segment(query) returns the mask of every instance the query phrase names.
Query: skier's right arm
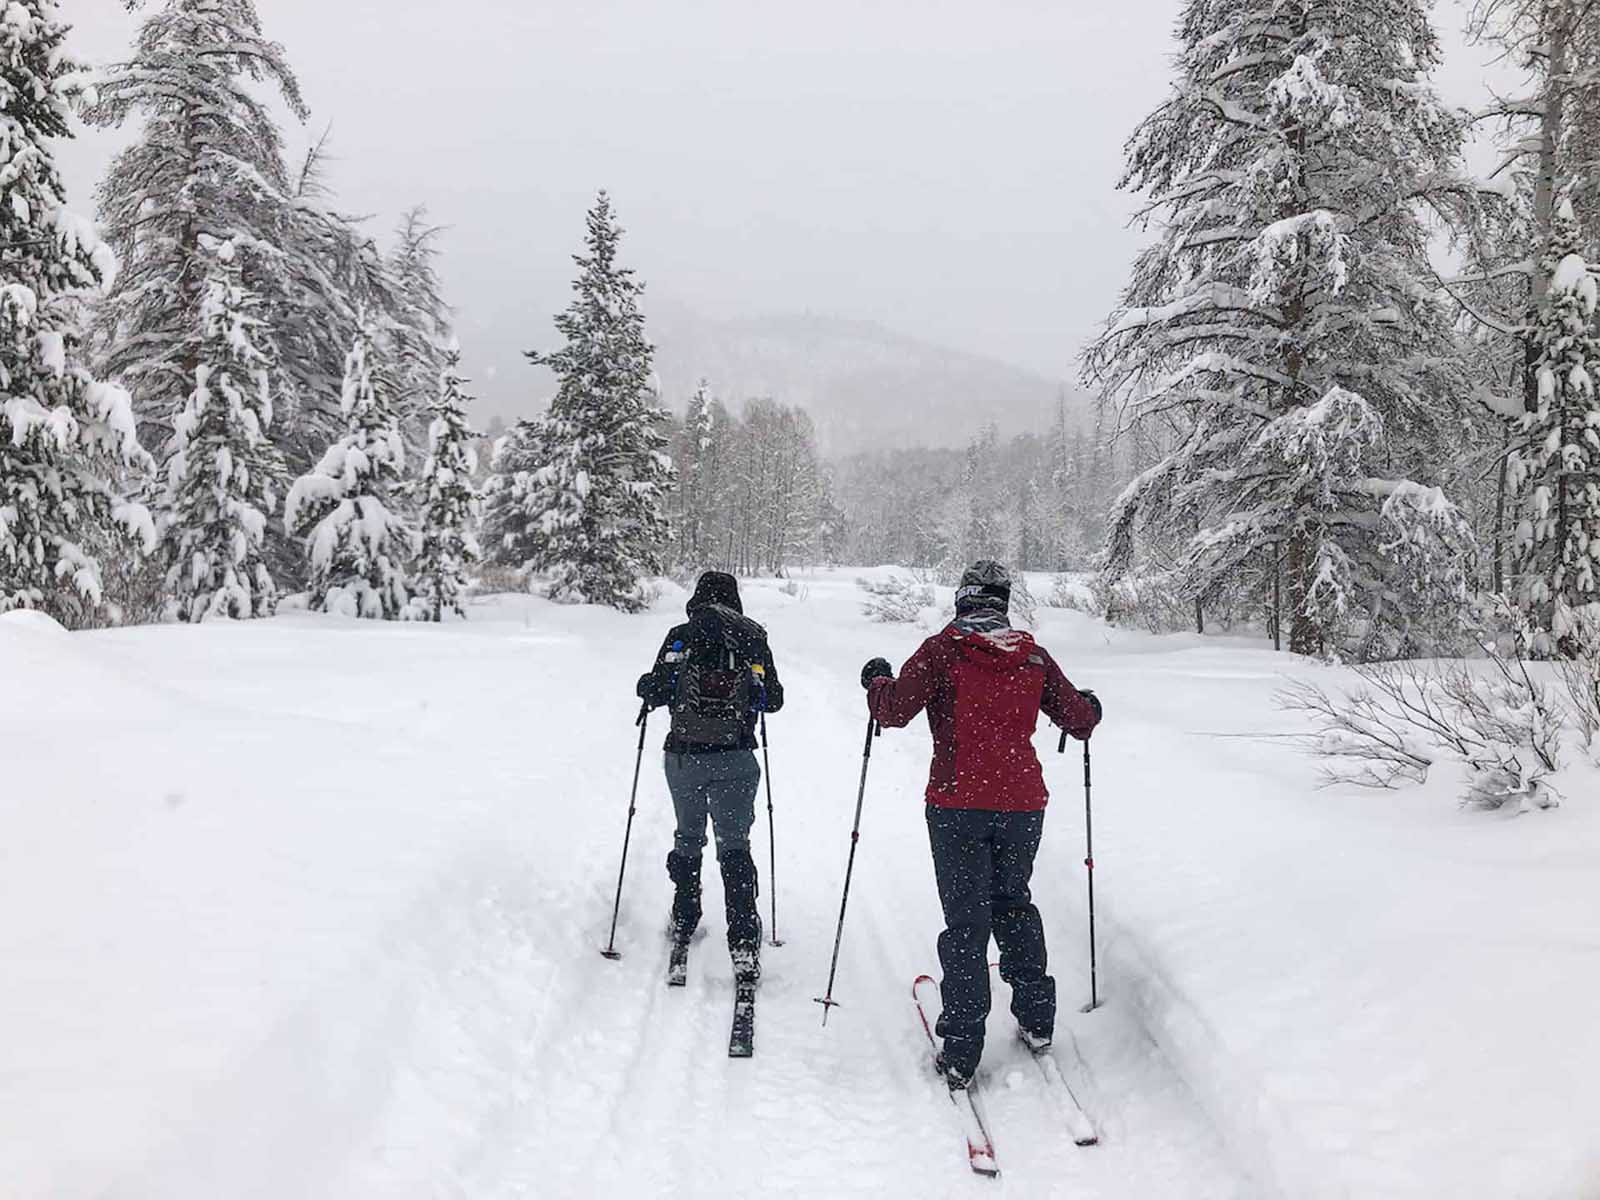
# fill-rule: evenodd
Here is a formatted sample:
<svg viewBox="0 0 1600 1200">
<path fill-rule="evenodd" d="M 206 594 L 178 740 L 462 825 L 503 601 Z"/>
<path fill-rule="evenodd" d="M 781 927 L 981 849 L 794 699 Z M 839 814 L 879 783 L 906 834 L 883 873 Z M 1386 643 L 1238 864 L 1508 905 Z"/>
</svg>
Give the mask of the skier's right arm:
<svg viewBox="0 0 1600 1200">
<path fill-rule="evenodd" d="M 659 651 L 652 670 L 639 678 L 636 693 L 648 708 L 653 709 L 669 704 L 675 694 L 677 670 L 683 642 L 678 630 L 674 629 L 668 634 Z"/>
<path fill-rule="evenodd" d="M 905 727 L 924 709 L 934 693 L 940 674 L 940 668 L 932 649 L 934 639 L 930 639 L 905 663 L 898 677 L 884 676 L 870 680 L 868 694 L 869 713 L 882 725 L 894 728 Z"/>
</svg>

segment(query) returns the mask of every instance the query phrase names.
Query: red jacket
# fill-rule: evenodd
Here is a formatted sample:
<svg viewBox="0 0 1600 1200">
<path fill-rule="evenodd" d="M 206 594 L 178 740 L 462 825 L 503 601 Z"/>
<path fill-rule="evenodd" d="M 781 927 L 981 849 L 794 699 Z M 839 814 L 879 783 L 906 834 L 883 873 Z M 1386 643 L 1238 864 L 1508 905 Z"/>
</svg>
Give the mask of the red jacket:
<svg viewBox="0 0 1600 1200">
<path fill-rule="evenodd" d="M 926 707 L 934 745 L 926 802 L 942 807 L 1007 811 L 1043 810 L 1049 797 L 1032 740 L 1040 711 L 1080 740 L 1087 740 L 1098 721 L 1092 705 L 1072 686 L 1051 656 L 1026 632 L 1004 629 L 993 632 L 965 632 L 952 625 L 926 640 L 903 667 L 898 679 L 872 679 L 867 699 L 872 716 L 887 727 L 905 727 Z"/>
</svg>

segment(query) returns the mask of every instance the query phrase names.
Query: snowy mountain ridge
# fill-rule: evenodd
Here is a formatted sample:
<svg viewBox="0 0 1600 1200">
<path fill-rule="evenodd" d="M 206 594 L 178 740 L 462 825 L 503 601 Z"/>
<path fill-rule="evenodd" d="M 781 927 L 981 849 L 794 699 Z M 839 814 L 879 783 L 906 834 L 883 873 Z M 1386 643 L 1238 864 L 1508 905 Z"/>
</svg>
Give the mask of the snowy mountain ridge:
<svg viewBox="0 0 1600 1200">
<path fill-rule="evenodd" d="M 1046 431 L 1060 396 L 1066 394 L 1070 418 L 1086 426 L 1092 419 L 1092 397 L 1070 385 L 1011 364 L 900 334 L 878 323 L 810 313 L 765 315 L 727 320 L 710 319 L 674 303 L 649 304 L 649 333 L 656 346 L 656 367 L 668 406 L 680 412 L 700 379 L 708 379 L 715 394 L 733 408 L 751 397 L 768 397 L 806 409 L 815 421 L 823 450 L 833 452 L 875 443 L 937 447 L 962 446 L 990 420 L 1005 434 Z"/>
</svg>

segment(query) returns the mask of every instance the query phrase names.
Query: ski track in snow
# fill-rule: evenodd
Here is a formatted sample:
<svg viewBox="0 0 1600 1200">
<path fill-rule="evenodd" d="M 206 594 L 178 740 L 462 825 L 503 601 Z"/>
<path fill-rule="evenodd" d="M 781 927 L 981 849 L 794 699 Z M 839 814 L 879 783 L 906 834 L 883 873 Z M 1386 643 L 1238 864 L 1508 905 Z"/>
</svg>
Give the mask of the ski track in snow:
<svg viewBox="0 0 1600 1200">
<path fill-rule="evenodd" d="M 47 691 L 7 708 L 23 776 L 0 815 L 23 830 L 0 857 L 0 950 L 15 972 L 0 1017 L 18 1036 L 0 1051 L 0 1195 L 64 1197 L 728 1197 L 752 1195 L 1138 1197 L 1580 1195 L 1529 1182 L 1580 1178 L 1582 1150 L 1559 1128 L 1494 1156 L 1493 1186 L 1479 1193 L 1446 1117 L 1414 1134 L 1391 1123 L 1452 1074 L 1447 1046 L 1374 1070 L 1370 1095 L 1341 1094 L 1340 1057 L 1383 1045 L 1399 1018 L 1381 989 L 1423 986 L 1388 974 L 1342 978 L 1351 896 L 1293 885 L 1326 830 L 1320 808 L 1284 806 L 1282 796 L 1308 794 L 1310 766 L 1287 752 L 1201 736 L 1273 728 L 1262 690 L 1282 659 L 1240 659 L 1239 645 L 1146 638 L 1044 610 L 1043 642 L 1112 708 L 1095 743 L 1102 1009 L 1081 1015 L 1087 987 L 1080 748 L 1058 758 L 1050 728 L 1038 740 L 1055 797 L 1034 881 L 1062 997 L 1056 1055 L 1103 1139 L 1079 1149 L 1014 1035 L 1005 986 L 996 984 L 984 1092 L 1002 1179 L 975 1180 L 910 1000 L 914 975 L 937 972 L 939 914 L 920 801 L 929 750 L 923 722 L 875 741 L 832 1017 L 820 1022 L 866 727 L 858 664 L 877 652 L 901 662 L 926 630 L 869 624 L 857 615 L 852 571 L 814 576 L 802 598 L 750 584 L 746 604 L 769 627 L 790 707 L 770 719 L 782 948 L 765 948 L 753 1061 L 725 1057 L 733 994 L 714 851 L 705 852 L 705 916 L 684 990 L 665 987 L 671 805 L 659 770 L 665 713 L 651 720 L 614 962 L 603 959 L 636 742 L 632 685 L 682 601 L 676 594 L 645 619 L 502 596 L 475 605 L 471 623 L 430 630 L 290 617 L 247 625 L 61 635 L 0 623 L 0 650 L 14 673 L 49 663 L 66 695 L 94 698 L 85 712 Z M 1232 788 L 1229 809 L 1209 823 L 1176 816 L 1200 774 L 1208 796 Z M 1402 807 L 1399 834 L 1423 840 L 1437 794 Z M 764 791 L 752 837 L 770 921 Z M 1263 895 L 1284 897 L 1285 917 L 1263 922 Z M 1402 878 L 1369 903 L 1405 905 Z M 1258 821 L 1275 832 L 1258 846 L 1238 839 Z M 25 809 L 28 794 L 52 797 L 48 815 Z M 1294 922 L 1308 922 L 1329 945 L 1310 944 Z M 1507 851 L 1475 840 L 1486 863 Z"/>
</svg>

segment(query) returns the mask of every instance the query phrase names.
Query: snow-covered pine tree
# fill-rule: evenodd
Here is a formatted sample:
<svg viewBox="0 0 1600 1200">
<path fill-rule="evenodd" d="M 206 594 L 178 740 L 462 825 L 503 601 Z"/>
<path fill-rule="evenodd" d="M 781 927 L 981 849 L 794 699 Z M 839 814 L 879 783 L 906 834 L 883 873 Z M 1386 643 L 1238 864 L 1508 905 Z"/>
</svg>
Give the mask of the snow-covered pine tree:
<svg viewBox="0 0 1600 1200">
<path fill-rule="evenodd" d="M 242 284 L 239 258 L 232 243 L 213 245 L 202 238 L 214 264 L 201 301 L 201 359 L 187 404 L 175 419 L 164 470 L 160 534 L 168 565 L 166 584 L 170 616 L 190 623 L 217 617 L 244 619 L 271 615 L 279 592 L 262 555 L 268 519 L 276 507 L 285 477 L 284 462 L 268 436 L 273 417 L 273 346 L 258 314 L 258 302 Z"/>
<path fill-rule="evenodd" d="M 481 559 L 474 527 L 481 515 L 481 504 L 473 478 L 478 467 L 473 442 L 477 435 L 468 427 L 465 411 L 468 400 L 463 391 L 459 349 L 450 346 L 446 351 L 438 392 L 432 404 L 427 456 L 421 476 L 420 548 L 412 574 L 417 600 L 427 618 L 437 623 L 448 610 L 465 617 L 462 600 L 468 585 L 467 571 Z"/>
<path fill-rule="evenodd" d="M 260 288 L 280 349 L 282 388 L 288 411 L 280 416 L 275 438 L 292 468 L 304 471 L 344 427 L 345 417 L 339 407 L 346 356 L 365 322 L 385 329 L 404 308 L 390 263 L 360 220 L 336 211 L 324 175 L 328 144 L 325 137 L 307 151 L 293 180 L 281 244 L 282 253 Z"/>
<path fill-rule="evenodd" d="M 542 448 L 538 419 L 522 419 L 495 442 L 490 465 L 491 472 L 483 488 L 483 540 L 485 559 L 497 566 L 520 572 L 538 555 L 540 530 L 531 524 L 526 509 L 534 474 L 540 469 Z"/>
<path fill-rule="evenodd" d="M 418 206 L 405 213 L 397 230 L 395 245 L 386 261 L 396 306 L 388 332 L 388 356 L 395 366 L 397 411 L 409 453 L 424 446 L 435 418 L 441 375 L 450 367 L 448 347 L 451 341 L 450 309 L 444 300 L 437 268 L 439 227 L 429 223 L 425 207 Z"/>
<path fill-rule="evenodd" d="M 1065 394 L 1058 397 L 1058 403 L 1046 444 L 1046 479 L 1037 502 L 1037 518 L 1042 525 L 1036 536 L 1043 540 L 1043 552 L 1047 561 L 1042 568 L 1058 572 L 1078 567 L 1083 556 L 1081 511 L 1078 505 L 1079 465 L 1074 454 L 1075 446 L 1081 446 L 1081 430 L 1076 444 L 1068 427 Z"/>
<path fill-rule="evenodd" d="M 252 91 L 251 84 L 266 82 L 294 115 L 303 119 L 307 111 L 282 47 L 264 38 L 254 0 L 164 0 L 141 25 L 131 59 L 108 69 L 85 116 L 93 124 L 120 128 L 133 118 L 143 120 L 137 140 L 115 157 L 100 187 L 100 219 L 121 262 L 115 283 L 95 311 L 94 334 L 102 371 L 123 381 L 132 391 L 141 428 L 166 432 L 185 403 L 203 357 L 204 323 L 199 315 L 212 267 L 203 243 L 232 243 L 242 257 L 240 278 L 257 295 L 270 299 L 282 270 L 290 199 L 280 130 L 267 101 Z"/>
<path fill-rule="evenodd" d="M 1112 579 L 1130 567 L 1139 532 L 1184 548 L 1177 570 L 1185 594 L 1204 598 L 1270 571 L 1282 546 L 1291 649 L 1303 653 L 1405 654 L 1437 643 L 1464 602 L 1470 530 L 1432 482 L 1464 384 L 1448 316 L 1434 299 L 1418 203 L 1449 207 L 1464 190 L 1457 167 L 1462 131 L 1426 82 L 1439 52 L 1421 0 L 1188 0 L 1182 13 L 1176 89 L 1132 137 L 1124 185 L 1148 193 L 1147 215 L 1160 215 L 1164 236 L 1138 258 L 1122 304 L 1086 355 L 1086 375 L 1124 406 L 1125 426 L 1165 427 L 1168 449 L 1125 490 L 1114 513 L 1106 568 Z"/>
<path fill-rule="evenodd" d="M 708 382 L 702 379 L 688 403 L 684 424 L 673 456 L 677 470 L 675 529 L 678 565 L 694 571 L 706 561 L 708 533 L 714 521 L 710 506 L 713 496 L 711 488 L 721 428 L 716 418 L 716 407 Z"/>
<path fill-rule="evenodd" d="M 402 479 L 404 450 L 391 399 L 392 384 L 377 357 L 375 329 L 366 321 L 348 355 L 340 405 L 347 418 L 347 432 L 328 449 L 314 469 L 291 486 L 285 509 L 285 526 L 292 536 L 302 539 L 310 564 L 310 605 L 313 610 L 364 618 L 400 619 L 414 616 L 405 570 L 416 549 L 415 534 L 393 503 Z"/>
<path fill-rule="evenodd" d="M 553 599 L 587 601 L 634 612 L 644 605 L 642 578 L 660 571 L 671 533 L 664 509 L 673 472 L 662 428 L 668 415 L 657 405 L 652 382 L 652 354 L 637 301 L 644 287 L 616 259 L 622 230 L 614 220 L 608 195 L 602 191 L 587 218 L 586 254 L 574 256 L 579 269 L 572 305 L 554 321 L 566 344 L 554 353 L 529 352 L 529 361 L 552 369 L 559 385 L 548 414 L 529 427 L 530 471 L 509 527 L 500 532 L 530 550 L 524 566 L 551 573 L 549 594 Z"/>
<path fill-rule="evenodd" d="M 1557 206 L 1544 265 L 1550 279 L 1540 305 L 1533 337 L 1538 348 L 1536 408 L 1522 418 L 1520 443 L 1510 463 L 1510 485 L 1529 494 L 1527 509 L 1517 531 L 1518 596 L 1536 640 L 1534 651 L 1543 654 L 1559 653 L 1580 619 L 1600 617 L 1600 403 L 1594 376 L 1600 369 L 1600 338 L 1594 331 L 1598 285 L 1581 251 L 1582 239 L 1571 203 L 1563 198 Z"/>
<path fill-rule="evenodd" d="M 68 624 L 84 624 L 102 604 L 102 568 L 92 543 L 121 529 L 139 536 L 146 551 L 153 549 L 153 528 L 146 510 L 119 500 L 115 483 L 122 469 L 149 467 L 149 458 L 139 446 L 129 396 L 121 388 L 98 382 L 81 363 L 73 300 L 102 287 L 114 272 L 114 257 L 89 224 L 66 209 L 64 187 L 51 150 L 50 141 L 70 136 L 69 106 L 83 99 L 84 79 L 63 48 L 68 27 L 60 18 L 56 0 L 11 0 L 0 20 L 0 365 L 0 611 L 38 607 Z"/>
<path fill-rule="evenodd" d="M 1513 94 L 1495 96 L 1481 118 L 1504 122 L 1511 134 L 1499 143 L 1503 157 L 1494 175 L 1509 180 L 1526 217 L 1523 245 L 1510 247 L 1511 257 L 1499 267 L 1498 274 L 1520 274 L 1526 279 L 1535 314 L 1542 305 L 1550 273 L 1540 268 L 1550 251 L 1558 202 L 1563 196 L 1574 205 L 1581 226 L 1600 229 L 1600 46 L 1600 10 L 1588 0 L 1475 0 L 1469 13 L 1468 37 L 1500 48 L 1503 59 L 1527 72 L 1522 86 Z M 1526 409 L 1537 406 L 1535 363 L 1539 355 L 1530 322 L 1523 335 L 1526 343 Z"/>
</svg>

